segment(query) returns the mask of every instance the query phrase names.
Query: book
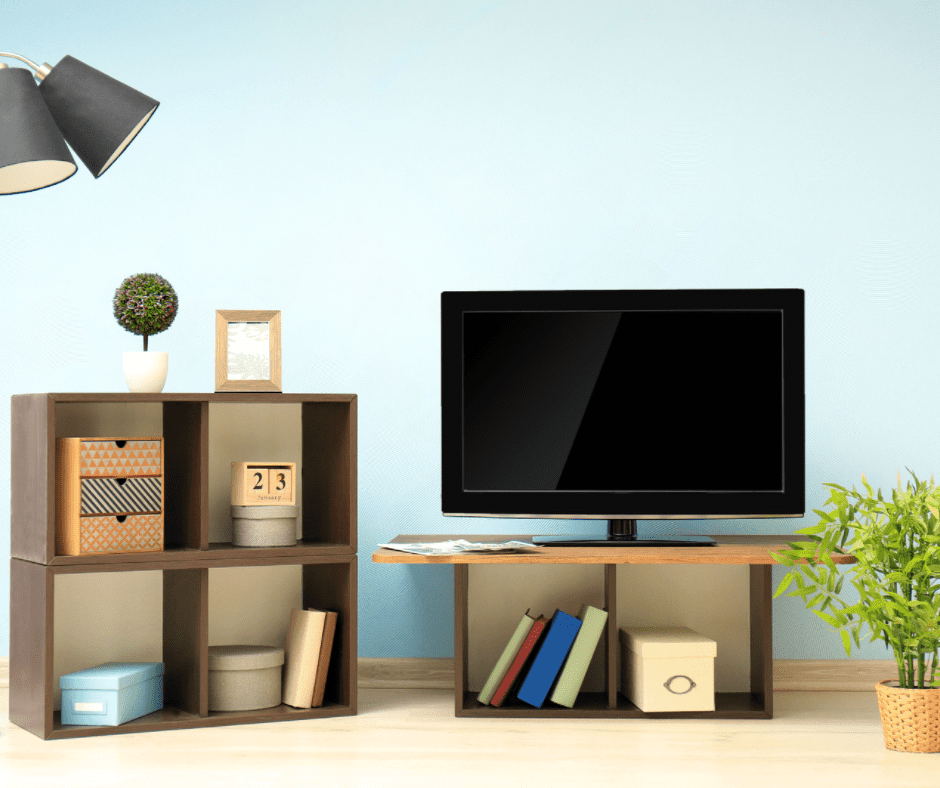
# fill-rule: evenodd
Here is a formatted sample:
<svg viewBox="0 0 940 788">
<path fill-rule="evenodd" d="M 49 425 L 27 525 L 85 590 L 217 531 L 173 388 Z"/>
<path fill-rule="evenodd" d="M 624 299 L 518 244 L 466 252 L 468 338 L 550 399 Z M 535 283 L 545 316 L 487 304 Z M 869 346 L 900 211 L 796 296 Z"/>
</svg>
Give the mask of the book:
<svg viewBox="0 0 940 788">
<path fill-rule="evenodd" d="M 490 704 L 496 707 L 501 705 L 522 673 L 544 632 L 547 624 L 547 619 L 543 616 L 539 616 L 533 623 L 526 637 L 491 700 Z"/>
<path fill-rule="evenodd" d="M 338 615 L 335 611 L 326 611 L 326 616 L 318 661 L 311 704 L 312 707 L 319 707 L 323 705 L 327 677 Z"/>
<path fill-rule="evenodd" d="M 535 618 L 529 615 L 528 609 L 520 621 L 491 672 L 478 697 L 478 701 L 482 704 L 488 704 L 508 671 L 513 660 L 517 654 L 535 622 Z"/>
<path fill-rule="evenodd" d="M 547 629 L 547 633 L 517 694 L 518 699 L 537 708 L 541 707 L 573 643 L 582 624 L 581 620 L 557 609 Z"/>
<path fill-rule="evenodd" d="M 316 676 L 326 619 L 326 611 L 292 609 L 285 651 L 285 663 L 283 676 L 282 703 L 299 708 L 311 708 Z"/>
<path fill-rule="evenodd" d="M 555 703 L 565 707 L 572 708 L 582 685 L 588 668 L 606 624 L 608 616 L 608 611 L 584 604 L 578 617 L 582 624 L 560 673 L 550 699 Z"/>
</svg>

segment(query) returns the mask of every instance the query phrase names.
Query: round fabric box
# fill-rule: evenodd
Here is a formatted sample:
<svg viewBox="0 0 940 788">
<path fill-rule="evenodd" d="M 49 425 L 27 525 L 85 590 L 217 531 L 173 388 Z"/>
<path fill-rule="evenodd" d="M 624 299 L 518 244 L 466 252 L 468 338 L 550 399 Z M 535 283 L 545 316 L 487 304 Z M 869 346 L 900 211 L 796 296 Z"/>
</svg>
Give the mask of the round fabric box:
<svg viewBox="0 0 940 788">
<path fill-rule="evenodd" d="M 268 708 L 280 705 L 282 668 L 285 659 L 284 650 L 276 647 L 245 645 L 209 646 L 208 664 L 209 670 L 208 705 L 210 711 L 242 711 Z"/>
<path fill-rule="evenodd" d="M 241 547 L 263 547 L 290 546 L 296 544 L 296 521 L 299 511 L 299 506 L 267 506 L 263 505 L 241 506 L 232 505 L 231 510 L 233 529 L 233 545 Z"/>
</svg>

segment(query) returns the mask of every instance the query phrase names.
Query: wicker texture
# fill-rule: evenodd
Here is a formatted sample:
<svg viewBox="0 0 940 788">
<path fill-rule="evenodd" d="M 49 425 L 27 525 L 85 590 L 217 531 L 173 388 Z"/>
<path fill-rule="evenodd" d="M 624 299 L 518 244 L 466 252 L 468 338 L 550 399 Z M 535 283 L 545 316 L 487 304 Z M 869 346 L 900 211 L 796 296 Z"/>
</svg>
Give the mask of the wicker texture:
<svg viewBox="0 0 940 788">
<path fill-rule="evenodd" d="M 876 684 L 877 695 L 886 748 L 898 751 L 929 753 L 940 752 L 940 689 L 910 689 L 888 686 L 889 679 Z"/>
</svg>

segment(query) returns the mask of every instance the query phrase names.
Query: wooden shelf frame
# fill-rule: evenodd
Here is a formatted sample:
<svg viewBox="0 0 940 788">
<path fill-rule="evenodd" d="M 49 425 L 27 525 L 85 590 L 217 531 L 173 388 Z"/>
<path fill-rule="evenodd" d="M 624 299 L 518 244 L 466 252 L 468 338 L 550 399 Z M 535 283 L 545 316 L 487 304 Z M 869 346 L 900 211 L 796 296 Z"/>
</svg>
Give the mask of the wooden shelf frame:
<svg viewBox="0 0 940 788">
<path fill-rule="evenodd" d="M 454 570 L 455 716 L 461 717 L 498 718 L 676 718 L 771 719 L 773 714 L 772 595 L 772 559 L 769 551 L 786 547 L 787 536 L 713 536 L 717 543 L 714 547 L 617 548 L 563 547 L 535 547 L 530 551 L 514 553 L 485 553 L 438 556 L 420 556 L 383 548 L 373 553 L 372 562 L 406 564 L 453 564 Z M 617 605 L 617 566 L 622 564 L 749 565 L 749 606 L 750 692 L 716 693 L 716 710 L 704 712 L 643 713 L 617 690 L 620 668 Z M 607 625 L 599 647 L 604 649 L 604 691 L 580 694 L 572 710 L 547 703 L 540 710 L 514 699 L 497 708 L 477 702 L 477 693 L 469 691 L 469 572 L 475 564 L 578 564 L 599 566 L 598 582 L 603 583 Z M 475 542 L 495 542 L 513 540 L 531 542 L 530 535 L 400 535 L 391 542 L 434 542 L 462 538 Z M 833 555 L 835 563 L 854 563 L 853 556 Z"/>
<path fill-rule="evenodd" d="M 46 740 L 147 731 L 355 715 L 357 710 L 357 400 L 356 395 L 249 393 L 219 394 L 31 394 L 12 397 L 11 573 L 10 721 Z M 58 404 L 161 404 L 166 468 L 165 550 L 159 552 L 71 556 L 55 556 L 55 441 Z M 323 707 L 299 710 L 285 705 L 263 710 L 221 713 L 208 711 L 209 570 L 214 568 L 300 565 L 302 606 L 336 610 L 339 614 Z M 60 574 L 160 571 L 163 577 L 163 613 L 164 709 L 115 727 L 62 725 L 54 706 L 54 663 L 55 577 Z M 301 404 L 302 539 L 293 547 L 243 548 L 208 542 L 209 403 Z"/>
<path fill-rule="evenodd" d="M 164 550 L 170 551 L 219 549 L 209 543 L 209 405 L 252 403 L 270 405 L 301 404 L 302 459 L 302 539 L 307 546 L 338 552 L 357 551 L 356 466 L 357 396 L 351 395 L 244 393 L 221 394 L 38 394 L 14 395 L 11 399 L 11 442 L 13 458 L 11 480 L 11 557 L 48 565 L 66 558 L 55 554 L 55 439 L 66 435 L 56 435 L 56 407 L 61 404 L 160 404 L 162 408 L 165 478 Z M 78 556 L 79 561 L 113 561 L 105 556 Z M 126 553 L 116 560 L 137 560 Z"/>
</svg>

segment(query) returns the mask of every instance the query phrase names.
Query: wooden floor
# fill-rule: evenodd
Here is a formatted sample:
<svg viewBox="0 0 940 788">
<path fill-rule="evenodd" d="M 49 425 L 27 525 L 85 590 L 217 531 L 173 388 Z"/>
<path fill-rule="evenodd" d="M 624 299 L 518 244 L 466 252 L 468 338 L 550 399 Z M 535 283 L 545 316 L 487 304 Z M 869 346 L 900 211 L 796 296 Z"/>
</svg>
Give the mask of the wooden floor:
<svg viewBox="0 0 940 788">
<path fill-rule="evenodd" d="M 676 786 L 683 788 L 754 786 L 761 788 L 826 785 L 940 787 L 940 755 L 897 754 L 884 748 L 874 693 L 777 692 L 773 721 L 595 720 L 568 721 L 515 719 L 495 721 L 453 717 L 453 693 L 443 690 L 360 690 L 360 713 L 357 717 L 101 737 L 45 742 L 7 722 L 7 689 L 0 690 L 0 786 L 87 786 L 124 788 L 295 785 L 435 788 L 513 786 Z"/>
</svg>

